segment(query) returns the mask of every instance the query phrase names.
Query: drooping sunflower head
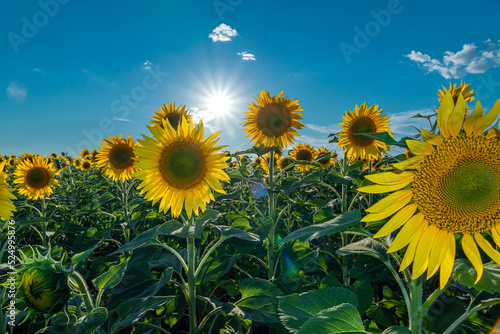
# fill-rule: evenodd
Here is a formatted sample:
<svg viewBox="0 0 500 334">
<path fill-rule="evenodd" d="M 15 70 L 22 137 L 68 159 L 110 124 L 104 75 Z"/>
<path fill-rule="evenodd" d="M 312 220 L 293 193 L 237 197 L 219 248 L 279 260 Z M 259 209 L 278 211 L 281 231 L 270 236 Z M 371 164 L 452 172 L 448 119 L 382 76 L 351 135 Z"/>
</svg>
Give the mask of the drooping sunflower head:
<svg viewBox="0 0 500 334">
<path fill-rule="evenodd" d="M 192 123 L 192 116 L 189 111 L 185 105 L 181 106 L 177 106 L 169 100 L 168 107 L 165 103 L 159 108 L 161 109 L 156 111 L 153 117 L 153 121 L 150 122 L 151 124 L 156 125 L 163 127 L 163 120 L 168 120 L 171 126 L 176 130 L 180 121 L 181 117 L 184 116 L 189 124 Z"/>
<path fill-rule="evenodd" d="M 89 155 L 90 153 L 90 151 L 86 148 L 84 148 L 80 153 L 81 158 L 83 159 Z"/>
<path fill-rule="evenodd" d="M 245 112 L 246 116 L 246 121 L 242 123 L 244 130 L 248 133 L 247 137 L 251 137 L 251 141 L 257 146 L 263 145 L 270 146 L 286 147 L 293 142 L 295 136 L 299 136 L 295 129 L 302 129 L 304 125 L 300 120 L 302 119 L 301 108 L 298 100 L 293 101 L 292 98 L 283 97 L 283 91 L 276 96 L 270 96 L 269 92 L 265 91 L 261 91 L 255 102 L 248 104 L 250 112 Z"/>
<path fill-rule="evenodd" d="M 225 146 L 215 146 L 219 132 L 210 135 L 204 140 L 204 127 L 202 121 L 193 129 L 193 124 L 187 122 L 186 117 L 182 116 L 176 131 L 168 121 L 164 120 L 162 128 L 158 125 L 147 126 L 154 138 L 143 136 L 143 140 L 138 141 L 144 146 L 136 148 L 138 159 L 137 168 L 142 169 L 133 175 L 142 181 L 138 188 L 145 194 L 145 198 L 155 203 L 160 201 L 160 210 L 165 212 L 170 209 L 173 216 L 178 217 L 184 208 L 186 213 L 190 218 L 193 212 L 197 215 L 200 209 L 205 212 L 207 203 L 214 199 L 212 192 L 225 193 L 220 182 L 230 180 L 224 170 L 227 166 L 226 162 L 229 157 L 223 152 L 218 152 Z"/>
<path fill-rule="evenodd" d="M 37 251 L 32 258 L 28 258 L 21 252 L 23 258 L 22 267 L 18 272 L 18 277 L 17 282 L 19 297 L 18 301 L 20 309 L 29 308 L 29 314 L 54 314 L 60 311 L 70 298 L 70 290 L 68 286 L 68 274 L 62 267 L 61 263 L 53 260 L 49 254 L 44 257 Z"/>
<path fill-rule="evenodd" d="M 31 161 L 27 159 L 18 164 L 17 168 L 14 174 L 15 176 L 14 183 L 16 183 L 19 193 L 33 200 L 41 199 L 46 196 L 50 196 L 53 192 L 53 187 L 58 186 L 59 184 L 57 179 L 55 179 L 57 173 L 52 163 L 50 163 L 42 157 L 38 156 L 34 156 Z"/>
<path fill-rule="evenodd" d="M 360 106 L 356 105 L 353 111 L 349 110 L 343 118 L 343 122 L 338 124 L 343 128 L 339 133 L 338 148 L 344 148 L 346 156 L 351 156 L 355 159 L 371 159 L 383 156 L 384 152 L 390 149 L 386 144 L 380 141 L 359 135 L 361 133 L 376 133 L 385 132 L 390 130 L 388 116 L 380 114 L 384 109 L 378 109 L 378 105 L 375 104 L 368 108 L 366 102 Z"/>
<path fill-rule="evenodd" d="M 322 155 L 330 153 L 330 155 L 333 157 L 327 157 L 323 159 L 321 159 L 317 161 L 321 166 L 322 168 L 327 169 L 333 164 L 334 164 L 334 160 L 333 155 L 331 151 L 323 147 L 318 147 L 314 158 L 316 159 Z"/>
<path fill-rule="evenodd" d="M 316 152 L 312 146 L 308 144 L 302 144 L 298 143 L 293 149 L 289 151 L 289 155 L 292 159 L 302 161 L 312 162 L 314 160 Z M 297 168 L 302 171 L 307 171 L 311 169 L 311 165 L 297 165 Z"/>
<path fill-rule="evenodd" d="M 452 86 L 450 81 L 449 88 L 447 88 L 443 85 L 441 90 L 437 93 L 439 103 L 441 103 L 447 92 L 451 92 L 450 93 L 455 104 L 456 102 L 457 104 L 458 96 L 462 95 L 466 103 L 473 101 L 475 98 L 475 94 L 473 90 L 470 90 L 471 84 L 465 85 L 462 80 L 458 88 L 456 83 Z M 467 110 L 467 105 L 466 108 Z"/>
<path fill-rule="evenodd" d="M 5 162 L 0 162 L 0 204 L 1 202 L 0 209 L 0 217 L 7 219 L 11 218 L 16 209 L 12 201 L 17 198 L 11 193 L 11 189 L 9 189 L 6 180 L 7 174 L 3 172 Z"/>
<path fill-rule="evenodd" d="M 366 210 L 370 213 L 362 220 L 367 221 L 377 221 L 393 216 L 374 237 L 382 237 L 402 227 L 389 249 L 390 253 L 409 245 L 399 270 L 404 269 L 413 262 L 413 276 L 418 277 L 426 271 L 428 279 L 440 269 L 440 282 L 441 288 L 445 287 L 452 270 L 456 252 L 455 235 L 461 237 L 462 250 L 478 272 L 476 282 L 481 278 L 483 270 L 481 257 L 477 244 L 491 259 L 500 264 L 500 255 L 482 234 L 489 231 L 494 242 L 500 246 L 500 156 L 500 142 L 491 130 L 486 134 L 482 133 L 495 121 L 500 112 L 500 99 L 496 102 L 490 111 L 485 115 L 478 101 L 471 117 L 465 117 L 465 98 L 460 94 L 455 104 L 450 92 L 446 92 L 437 113 L 439 134 L 434 134 L 422 129 L 421 134 L 424 141 L 406 140 L 407 145 L 414 156 L 392 166 L 403 171 L 373 174 L 365 177 L 376 184 L 357 189 L 364 192 L 377 193 L 394 192 Z"/>
<path fill-rule="evenodd" d="M 100 167 L 104 167 L 104 173 L 114 181 L 132 179 L 132 174 L 137 171 L 136 165 L 137 161 L 135 159 L 137 156 L 135 152 L 140 145 L 128 134 L 126 140 L 120 133 L 120 136 L 109 136 L 110 140 L 105 138 L 100 146 L 97 155 L 96 165 Z"/>
</svg>

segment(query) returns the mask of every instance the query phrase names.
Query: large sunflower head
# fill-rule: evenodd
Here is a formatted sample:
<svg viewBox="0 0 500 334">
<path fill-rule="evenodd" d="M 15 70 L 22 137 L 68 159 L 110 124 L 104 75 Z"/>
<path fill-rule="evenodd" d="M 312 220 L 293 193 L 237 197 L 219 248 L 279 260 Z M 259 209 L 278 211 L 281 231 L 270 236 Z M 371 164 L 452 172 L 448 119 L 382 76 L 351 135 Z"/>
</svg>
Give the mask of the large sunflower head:
<svg viewBox="0 0 500 334">
<path fill-rule="evenodd" d="M 500 247 L 500 142 L 494 131 L 483 133 L 487 127 L 491 125 L 500 113 L 500 99 L 496 102 L 490 111 L 484 116 L 481 104 L 478 101 L 471 117 L 465 118 L 465 98 L 460 94 L 455 105 L 450 91 L 446 93 L 437 112 L 437 120 L 440 133 L 434 134 L 422 129 L 421 134 L 424 141 L 407 140 L 406 143 L 414 156 L 393 166 L 403 171 L 373 174 L 365 177 L 376 184 L 357 189 L 364 192 L 377 193 L 394 192 L 366 210 L 370 213 L 362 220 L 367 221 L 377 221 L 393 216 L 374 237 L 382 237 L 402 227 L 388 251 L 396 251 L 408 245 L 400 270 L 404 269 L 413 262 L 413 274 L 415 278 L 426 272 L 429 279 L 440 268 L 440 281 L 441 289 L 445 286 L 452 270 L 456 251 L 455 237 L 460 237 L 463 251 L 477 271 L 477 282 L 481 277 L 483 269 L 480 253 L 477 244 L 491 259 L 500 264 L 500 255 L 482 234 L 489 231 L 494 242 Z"/>
<path fill-rule="evenodd" d="M 437 93 L 439 103 L 441 103 L 447 92 L 451 92 L 450 93 L 455 104 L 457 102 L 459 95 L 462 95 L 466 103 L 473 101 L 475 98 L 474 96 L 475 94 L 473 90 L 470 90 L 471 84 L 465 85 L 462 80 L 458 88 L 456 83 L 452 86 L 450 81 L 449 89 L 443 85 L 441 90 Z M 467 110 L 467 105 L 466 108 Z"/>
<path fill-rule="evenodd" d="M 312 146 L 308 144 L 302 144 L 298 143 L 293 149 L 289 151 L 289 156 L 292 158 L 296 160 L 312 162 L 314 160 L 316 152 Z M 297 165 L 297 168 L 302 171 L 307 171 L 311 169 L 311 165 Z"/>
<path fill-rule="evenodd" d="M 158 125 L 147 126 L 154 138 L 143 136 L 143 140 L 138 141 L 144 146 L 136 149 L 138 156 L 137 168 L 142 169 L 133 175 L 142 181 L 139 187 L 142 193 L 146 193 L 145 198 L 155 203 L 160 201 L 160 210 L 165 212 L 170 209 L 173 216 L 178 217 L 184 207 L 186 213 L 190 218 L 193 212 L 198 216 L 199 208 L 205 212 L 206 204 L 215 199 L 211 190 L 221 193 L 225 193 L 220 182 L 224 181 L 229 182 L 229 176 L 223 171 L 227 166 L 226 162 L 229 157 L 223 152 L 218 152 L 224 146 L 215 146 L 219 132 L 210 135 L 204 140 L 204 127 L 201 121 L 195 128 L 183 115 L 176 131 L 168 121 L 164 120 L 162 127 Z"/>
<path fill-rule="evenodd" d="M 299 136 L 295 129 L 300 129 L 305 126 L 300 120 L 302 119 L 301 108 L 298 100 L 293 101 L 292 98 L 282 97 L 283 91 L 276 96 L 270 96 L 269 92 L 265 91 L 261 91 L 255 102 L 248 104 L 250 112 L 245 112 L 246 116 L 246 121 L 241 124 L 247 127 L 243 129 L 248 133 L 247 137 L 251 137 L 251 141 L 257 146 L 261 145 L 285 147 L 293 143 L 294 136 Z"/>
<path fill-rule="evenodd" d="M 29 314 L 54 314 L 60 311 L 70 298 L 70 290 L 68 286 L 68 277 L 69 273 L 62 268 L 62 264 L 53 260 L 49 254 L 44 257 L 37 251 L 32 258 L 28 258 L 21 252 L 23 258 L 22 263 L 22 267 L 18 272 L 18 287 L 19 297 L 18 301 L 21 309 L 29 307 Z"/>
<path fill-rule="evenodd" d="M 105 167 L 105 174 L 114 181 L 131 179 L 133 173 L 137 171 L 135 158 L 137 157 L 135 151 L 139 146 L 134 138 L 132 138 L 128 133 L 126 140 L 120 133 L 120 137 L 109 135 L 110 139 L 104 139 L 97 155 L 96 165 L 100 167 Z"/>
<path fill-rule="evenodd" d="M 351 156 L 355 159 L 371 159 L 383 156 L 384 152 L 390 149 L 386 144 L 380 141 L 357 134 L 364 133 L 376 133 L 385 132 L 390 130 L 388 116 L 380 114 L 384 109 L 378 109 L 378 105 L 375 104 L 368 108 L 366 102 L 360 106 L 356 105 L 353 111 L 349 110 L 343 118 L 343 123 L 338 124 L 343 128 L 339 133 L 338 148 L 346 147 L 344 149 L 346 156 Z"/>
<path fill-rule="evenodd" d="M 19 163 L 15 172 L 14 184 L 16 182 L 19 193 L 33 200 L 41 199 L 52 194 L 53 192 L 53 187 L 59 185 L 58 180 L 54 179 L 57 173 L 52 163 L 47 162 L 47 160 L 39 156 L 34 156 L 31 160 L 27 159 L 23 162 Z"/>
<path fill-rule="evenodd" d="M 3 172 L 5 162 L 1 162 L 0 165 L 0 204 L 1 202 L 0 209 L 0 217 L 7 219 L 11 218 L 16 209 L 12 201 L 17 198 L 11 193 L 11 189 L 9 189 L 6 182 L 7 174 Z"/>
<path fill-rule="evenodd" d="M 177 106 L 170 101 L 169 100 L 168 107 L 165 103 L 159 108 L 161 109 L 156 111 L 153 117 L 153 121 L 150 122 L 151 124 L 156 125 L 163 127 L 163 120 L 168 120 L 171 126 L 176 130 L 180 121 L 181 117 L 184 116 L 189 124 L 192 123 L 192 116 L 189 111 L 185 105 L 181 106 Z"/>
</svg>

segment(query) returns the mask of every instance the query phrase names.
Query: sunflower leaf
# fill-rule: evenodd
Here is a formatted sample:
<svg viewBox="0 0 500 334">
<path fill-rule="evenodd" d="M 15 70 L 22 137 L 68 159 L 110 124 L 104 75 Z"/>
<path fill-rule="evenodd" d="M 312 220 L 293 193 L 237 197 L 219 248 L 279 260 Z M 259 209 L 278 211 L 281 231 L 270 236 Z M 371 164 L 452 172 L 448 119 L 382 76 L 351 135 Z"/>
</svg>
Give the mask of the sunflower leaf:
<svg viewBox="0 0 500 334">
<path fill-rule="evenodd" d="M 309 319 L 302 325 L 297 333 L 300 334 L 332 334 L 339 333 L 360 334 L 364 333 L 369 334 L 364 329 L 363 323 L 360 315 L 354 306 L 348 303 L 343 303 L 343 304 L 324 310 Z"/>
<path fill-rule="evenodd" d="M 408 148 L 405 141 L 404 140 L 396 141 L 388 132 L 374 133 L 370 132 L 367 132 L 363 133 L 358 133 L 354 135 L 362 136 L 380 141 L 386 143 L 384 144 L 399 146 L 404 148 Z"/>
<path fill-rule="evenodd" d="M 483 265 L 483 273 L 481 279 L 474 285 L 477 275 L 475 269 L 467 259 L 457 259 L 454 264 L 451 276 L 454 280 L 459 282 L 469 287 L 475 287 L 479 291 L 486 291 L 492 293 L 498 292 L 498 288 L 500 285 L 500 266 L 495 263 L 488 263 Z"/>
</svg>

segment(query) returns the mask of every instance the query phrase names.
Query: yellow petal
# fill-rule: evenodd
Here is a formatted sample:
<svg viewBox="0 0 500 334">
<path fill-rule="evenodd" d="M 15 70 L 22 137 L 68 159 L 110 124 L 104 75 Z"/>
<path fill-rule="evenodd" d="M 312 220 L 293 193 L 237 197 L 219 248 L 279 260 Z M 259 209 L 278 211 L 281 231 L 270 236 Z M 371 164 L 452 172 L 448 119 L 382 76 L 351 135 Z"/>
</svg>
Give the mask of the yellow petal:
<svg viewBox="0 0 500 334">
<path fill-rule="evenodd" d="M 440 271 L 440 288 L 443 289 L 446 285 L 448 281 L 452 271 L 454 263 L 456 247 L 454 233 L 447 233 L 445 238 L 444 249 L 444 255 L 441 262 Z"/>
<path fill-rule="evenodd" d="M 382 193 L 386 193 L 402 189 L 403 188 L 411 182 L 412 181 L 407 181 L 409 182 L 404 182 L 399 184 L 387 185 L 371 185 L 362 187 L 357 189 L 358 191 L 366 193 L 378 193 L 378 194 Z"/>
<path fill-rule="evenodd" d="M 429 262 L 429 255 L 432 248 L 433 250 L 435 240 L 438 233 L 439 233 L 439 229 L 433 225 L 427 226 L 422 234 L 415 252 L 415 256 L 413 264 L 413 280 L 419 277 L 427 270 Z"/>
<path fill-rule="evenodd" d="M 500 99 L 498 99 L 488 113 L 477 120 L 474 124 L 474 128 L 473 133 L 477 135 L 481 134 L 484 130 L 494 122 L 498 116 L 500 112 Z"/>
<path fill-rule="evenodd" d="M 440 146 L 444 143 L 443 138 L 440 134 L 434 134 L 422 128 L 421 131 L 421 138 L 433 145 Z"/>
<path fill-rule="evenodd" d="M 418 155 L 416 156 L 393 164 L 393 167 L 398 169 L 403 170 L 409 168 L 409 167 L 422 162 L 425 158 L 425 156 L 423 155 Z"/>
<path fill-rule="evenodd" d="M 500 129 L 494 128 L 490 128 L 487 133 L 486 138 L 491 139 L 495 139 L 500 140 Z"/>
<path fill-rule="evenodd" d="M 404 202 L 403 206 L 408 203 L 412 196 L 412 192 L 409 188 L 408 190 L 402 190 L 391 194 L 380 200 L 375 204 L 365 210 L 371 213 L 376 213 L 388 210 L 392 206 L 401 202 Z"/>
<path fill-rule="evenodd" d="M 437 111 L 437 121 L 441 134 L 444 138 L 448 138 L 450 135 L 448 128 L 448 119 L 454 108 L 454 104 L 453 99 L 450 92 L 447 91 L 441 102 L 440 106 Z"/>
<path fill-rule="evenodd" d="M 462 127 L 463 122 L 465 117 L 466 105 L 463 95 L 459 94 L 456 104 L 452 112 L 449 117 L 447 122 L 448 126 L 448 130 L 451 136 L 456 137 L 459 133 Z"/>
<path fill-rule="evenodd" d="M 465 133 L 469 136 L 473 134 L 475 121 L 476 122 L 483 114 L 483 110 L 480 101 L 477 101 L 476 104 L 475 108 L 472 114 L 464 121 L 463 126 Z"/>
<path fill-rule="evenodd" d="M 492 227 L 491 230 L 492 236 L 495 243 L 500 247 L 500 225 L 496 224 L 498 225 Z"/>
<path fill-rule="evenodd" d="M 400 266 L 399 270 L 400 272 L 407 268 L 413 261 L 415 255 L 416 249 L 422 236 L 422 232 L 425 226 L 425 224 L 420 224 L 420 228 L 416 231 L 420 232 L 414 236 L 411 240 L 409 245 L 406 251 L 403 259 Z"/>
<path fill-rule="evenodd" d="M 410 204 L 400 210 L 374 235 L 374 238 L 378 238 L 383 237 L 391 233 L 407 222 L 413 215 L 417 208 L 416 204 Z"/>
<path fill-rule="evenodd" d="M 387 185 L 399 184 L 406 181 L 412 181 L 414 177 L 414 173 L 405 171 L 397 173 L 393 172 L 388 172 L 366 175 L 365 178 L 376 184 Z"/>
<path fill-rule="evenodd" d="M 428 266 L 427 279 L 433 276 L 438 270 L 444 256 L 446 248 L 445 243 L 448 232 L 444 229 L 440 229 L 437 234 L 432 248 L 429 255 L 429 262 Z"/>
<path fill-rule="evenodd" d="M 397 235 L 390 247 L 389 246 L 388 253 L 400 250 L 404 247 L 414 238 L 418 238 L 422 230 L 425 226 L 423 214 L 417 214 L 412 217 L 403 227 Z"/>
<path fill-rule="evenodd" d="M 410 140 L 406 140 L 406 144 L 407 144 L 410 151 L 416 155 L 429 155 L 433 153 L 434 151 L 433 145 L 429 143 L 424 141 Z"/>
<path fill-rule="evenodd" d="M 480 279 L 482 275 L 483 271 L 483 266 L 479 251 L 476 244 L 474 239 L 467 233 L 463 235 L 462 242 L 462 247 L 465 254 L 472 264 L 476 270 L 477 276 L 476 280 L 474 284 L 476 284 Z"/>
<path fill-rule="evenodd" d="M 486 239 L 479 233 L 474 233 L 474 238 L 477 243 L 490 258 L 498 264 L 500 265 L 500 253 L 496 251 Z"/>
</svg>

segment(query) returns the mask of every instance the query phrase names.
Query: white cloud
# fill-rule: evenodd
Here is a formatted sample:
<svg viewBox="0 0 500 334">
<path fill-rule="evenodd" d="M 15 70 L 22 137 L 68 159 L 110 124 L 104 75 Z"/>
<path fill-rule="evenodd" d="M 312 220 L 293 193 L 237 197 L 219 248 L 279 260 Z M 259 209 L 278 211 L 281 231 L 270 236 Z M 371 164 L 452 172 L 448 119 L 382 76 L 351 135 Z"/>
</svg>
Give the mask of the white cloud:
<svg viewBox="0 0 500 334">
<path fill-rule="evenodd" d="M 114 120 L 126 122 L 131 122 L 131 120 L 129 119 L 114 117 L 113 118 Z"/>
<path fill-rule="evenodd" d="M 242 60 L 256 60 L 255 55 L 250 53 L 244 52 L 240 52 L 242 53 L 236 53 L 241 56 L 242 56 Z"/>
<path fill-rule="evenodd" d="M 152 62 L 148 60 L 147 60 L 142 64 L 142 68 L 146 70 L 151 69 Z"/>
<path fill-rule="evenodd" d="M 215 28 L 211 34 L 209 34 L 209 38 L 211 38 L 213 42 L 219 42 L 217 41 L 224 42 L 231 41 L 232 39 L 230 38 L 237 36 L 238 34 L 236 30 L 227 25 L 223 23 L 219 25 L 219 26 Z"/>
<path fill-rule="evenodd" d="M 428 55 L 421 52 L 412 50 L 410 54 L 404 55 L 428 70 L 427 73 L 433 72 L 437 72 L 446 79 L 460 79 L 468 73 L 475 74 L 484 73 L 490 69 L 500 66 L 500 43 L 496 44 L 489 39 L 483 42 L 488 47 L 484 50 L 479 50 L 477 46 L 473 43 L 464 45 L 459 52 L 445 51 L 442 61 L 432 58 Z"/>
<path fill-rule="evenodd" d="M 341 131 L 341 127 L 337 124 L 333 124 L 328 126 L 317 125 L 313 124 L 305 124 L 306 129 L 314 130 L 323 134 L 328 134 L 326 135 L 333 133 L 337 133 Z"/>
<path fill-rule="evenodd" d="M 43 71 L 38 68 L 35 68 L 34 71 L 45 75 L 47 73 Z"/>
<path fill-rule="evenodd" d="M 7 91 L 8 97 L 15 100 L 20 101 L 18 102 L 25 100 L 27 96 L 27 90 L 22 83 L 15 81 L 11 81 L 6 91 Z"/>
<path fill-rule="evenodd" d="M 216 117 L 215 112 L 208 110 L 202 109 L 198 107 L 190 107 L 189 110 L 191 112 L 192 118 L 194 124 L 198 124 L 202 119 L 204 127 L 206 128 L 212 133 L 222 130 L 220 127 L 214 125 L 213 122 L 214 121 Z"/>
<path fill-rule="evenodd" d="M 390 122 L 389 125 L 391 129 L 390 131 L 395 134 L 395 137 L 407 136 L 411 136 L 415 135 L 420 132 L 413 127 L 415 127 L 419 130 L 423 127 L 429 130 L 429 124 L 427 120 L 423 118 L 410 118 L 418 114 L 425 116 L 431 115 L 436 112 L 430 108 L 422 108 L 424 109 L 409 110 L 407 111 L 389 114 L 389 118 Z"/>
</svg>

